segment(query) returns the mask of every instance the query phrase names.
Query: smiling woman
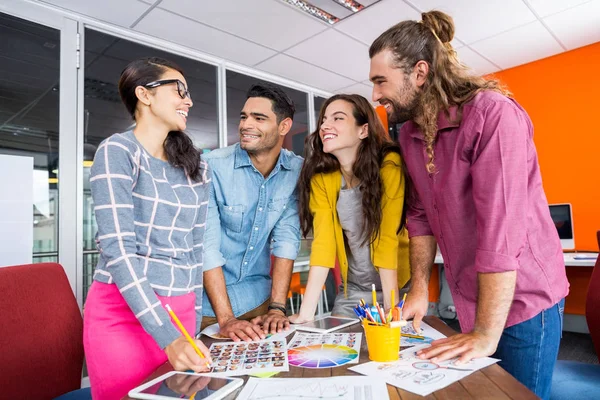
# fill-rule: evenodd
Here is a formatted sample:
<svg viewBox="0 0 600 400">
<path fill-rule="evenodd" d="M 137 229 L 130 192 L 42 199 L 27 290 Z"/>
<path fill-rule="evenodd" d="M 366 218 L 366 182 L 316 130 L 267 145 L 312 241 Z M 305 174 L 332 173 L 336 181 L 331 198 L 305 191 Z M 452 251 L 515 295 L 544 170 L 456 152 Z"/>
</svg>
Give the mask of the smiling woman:
<svg viewBox="0 0 600 400">
<path fill-rule="evenodd" d="M 188 111 L 193 105 L 190 94 L 187 89 L 181 68 L 172 62 L 159 58 L 149 58 L 135 61 L 129 64 L 122 73 L 119 83 L 119 91 L 123 102 L 137 124 L 134 132 L 136 137 L 149 152 L 151 156 L 168 162 L 177 167 L 182 167 L 192 180 L 197 180 L 199 171 L 198 159 L 199 155 L 191 139 L 183 132 L 186 128 Z M 166 138 L 157 140 L 164 132 L 168 132 Z"/>
<path fill-rule="evenodd" d="M 153 92 L 168 90 L 175 94 L 176 100 L 186 92 L 188 99 L 193 93 L 193 107 L 188 109 L 179 109 L 174 117 L 176 120 L 185 121 L 185 130 L 196 146 L 204 151 L 218 147 L 217 100 L 216 67 L 183 57 L 89 29 L 85 29 L 85 45 L 84 130 L 85 149 L 90 149 L 90 162 L 97 148 L 101 142 L 116 132 L 124 132 L 132 129 L 136 125 L 127 109 L 122 106 L 117 84 L 121 73 L 127 64 L 134 60 L 151 55 L 175 62 L 185 73 L 185 79 L 180 83 L 165 83 L 166 76 L 142 82 Z M 94 206 L 90 189 L 90 164 L 84 167 L 83 202 L 83 234 L 84 238 L 83 261 L 83 288 L 84 302 L 92 282 L 93 272 L 99 258 L 94 236 L 98 230 L 93 210 Z"/>
<path fill-rule="evenodd" d="M 312 229 L 314 236 L 311 250 L 309 279 L 300 312 L 289 319 L 295 324 L 313 320 L 318 296 L 330 268 L 334 268 L 338 259 L 343 281 L 331 315 L 354 317 L 353 308 L 361 298 L 368 298 L 372 287 L 376 290 L 378 300 L 389 310 L 393 298 L 399 298 L 398 289 L 404 287 L 409 277 L 408 252 L 408 237 L 405 230 L 404 197 L 405 184 L 399 148 L 391 141 L 369 101 L 360 95 L 337 94 L 326 100 L 321 109 L 316 129 L 307 140 L 306 157 L 298 183 L 300 196 L 299 207 L 302 230 L 305 235 Z"/>
<path fill-rule="evenodd" d="M 121 73 L 118 88 L 123 103 L 136 123 L 135 128 L 126 132 L 113 134 L 99 145 L 90 174 L 90 183 L 98 229 L 96 244 L 101 253 L 86 304 L 84 316 L 84 344 L 93 398 L 120 398 L 147 374 L 168 360 L 175 370 L 205 371 L 210 363 L 202 356 L 209 351 L 200 341 L 192 342 L 185 330 L 198 336 L 202 314 L 203 278 L 203 247 L 210 183 L 209 169 L 188 135 L 183 132 L 186 128 L 188 111 L 193 105 L 182 69 L 169 60 L 153 57 L 130 62 Z M 134 366 L 126 371 L 116 371 L 109 367 L 129 362 Z M 174 326 L 165 309 L 180 316 L 183 325 L 176 319 L 179 329 Z"/>
</svg>

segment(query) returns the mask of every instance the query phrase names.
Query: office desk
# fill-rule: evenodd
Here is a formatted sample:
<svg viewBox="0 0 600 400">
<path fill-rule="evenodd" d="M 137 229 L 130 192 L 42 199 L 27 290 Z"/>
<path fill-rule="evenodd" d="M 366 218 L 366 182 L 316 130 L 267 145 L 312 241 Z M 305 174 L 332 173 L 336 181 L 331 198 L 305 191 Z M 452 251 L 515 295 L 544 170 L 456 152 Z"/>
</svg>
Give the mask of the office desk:
<svg viewBox="0 0 600 400">
<path fill-rule="evenodd" d="M 524 400 L 537 398 L 533 393 L 504 370 L 496 364 L 480 370 L 457 382 L 426 397 L 426 399 L 439 399 L 456 400 L 485 398 L 488 399 L 514 399 Z M 345 366 L 323 369 L 308 369 L 291 366 L 289 372 L 279 373 L 276 377 L 286 378 L 319 377 L 325 377 L 347 375 L 361 375 L 349 370 Z M 456 334 L 453 330 L 436 317 L 428 316 L 423 320 L 436 329 L 448 336 Z M 389 385 L 388 392 L 391 400 L 404 399 L 421 399 L 422 397 Z M 153 379 L 171 370 L 171 365 L 167 362 L 160 367 L 144 381 Z M 369 362 L 366 340 L 363 334 L 359 363 Z M 338 332 L 363 332 L 359 323 Z M 203 337 L 204 343 L 209 347 L 215 340 Z M 238 392 L 228 396 L 227 400 L 232 400 L 236 398 Z M 288 336 L 288 340 L 293 337 L 293 333 Z M 243 380 L 247 380 L 248 376 L 242 376 Z"/>
<path fill-rule="evenodd" d="M 594 267 L 598 253 L 563 253 L 563 258 L 566 266 L 575 266 Z M 444 264 L 443 258 L 441 254 L 437 253 L 433 264 Z M 583 257 L 583 259 L 578 259 L 579 257 Z"/>
</svg>

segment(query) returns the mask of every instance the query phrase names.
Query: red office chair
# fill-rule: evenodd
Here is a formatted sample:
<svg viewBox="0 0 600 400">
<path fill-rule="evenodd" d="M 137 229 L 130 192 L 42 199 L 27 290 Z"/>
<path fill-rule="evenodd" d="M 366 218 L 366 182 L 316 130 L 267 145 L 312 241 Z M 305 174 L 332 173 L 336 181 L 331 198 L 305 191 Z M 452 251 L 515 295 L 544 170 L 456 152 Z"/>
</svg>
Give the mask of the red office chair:
<svg viewBox="0 0 600 400">
<path fill-rule="evenodd" d="M 80 388 L 84 354 L 83 343 L 83 323 L 81 314 L 65 273 L 60 265 L 55 263 L 43 263 L 0 268 L 0 314 L 2 318 L 0 325 L 0 399 L 52 399 L 66 394 L 70 398 L 91 398 L 88 390 L 70 392 Z"/>
<path fill-rule="evenodd" d="M 586 318 L 591 337 L 598 357 L 600 362 L 600 256 L 597 260 L 591 275 L 586 302 Z M 600 231 L 597 231 L 597 237 L 598 245 L 600 250 Z"/>
</svg>

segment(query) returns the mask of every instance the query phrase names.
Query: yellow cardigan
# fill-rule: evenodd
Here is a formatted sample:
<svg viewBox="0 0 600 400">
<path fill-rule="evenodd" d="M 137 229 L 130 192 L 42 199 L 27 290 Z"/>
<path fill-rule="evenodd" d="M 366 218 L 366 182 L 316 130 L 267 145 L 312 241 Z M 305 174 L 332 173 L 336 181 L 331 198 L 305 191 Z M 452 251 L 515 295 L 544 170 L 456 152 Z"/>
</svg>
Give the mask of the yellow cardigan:
<svg viewBox="0 0 600 400">
<path fill-rule="evenodd" d="M 408 235 L 406 229 L 397 234 L 400 219 L 402 214 L 405 184 L 402 172 L 400 157 L 397 153 L 393 152 L 385 156 L 381 170 L 384 192 L 382 196 L 382 220 L 378 237 L 371 246 L 371 257 L 373 265 L 377 268 L 392 269 L 398 269 L 398 284 L 401 289 L 408 281 L 410 277 L 408 242 Z M 338 196 L 341 189 L 341 171 L 316 174 L 311 180 L 311 189 L 309 205 L 310 211 L 313 216 L 313 240 L 311 250 L 310 265 L 334 268 L 337 255 L 344 284 L 344 293 L 346 293 L 348 264 L 345 248 L 343 233 L 336 208 Z"/>
</svg>

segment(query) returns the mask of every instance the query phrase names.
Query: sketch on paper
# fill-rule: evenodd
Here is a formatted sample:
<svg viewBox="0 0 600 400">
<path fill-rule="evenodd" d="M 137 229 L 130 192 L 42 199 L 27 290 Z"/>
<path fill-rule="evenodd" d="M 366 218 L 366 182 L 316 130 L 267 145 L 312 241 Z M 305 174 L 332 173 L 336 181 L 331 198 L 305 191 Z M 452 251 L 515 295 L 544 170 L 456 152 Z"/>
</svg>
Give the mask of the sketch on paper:
<svg viewBox="0 0 600 400">
<path fill-rule="evenodd" d="M 419 333 L 416 332 L 413 327 L 412 322 L 408 321 L 410 322 L 406 325 L 401 327 L 401 333 L 406 334 L 423 336 L 425 339 L 419 339 L 406 337 L 402 337 L 400 346 L 403 347 L 414 346 L 418 345 L 429 344 L 433 341 L 439 339 L 447 337 L 441 333 L 433 328 L 429 325 L 424 322 L 421 322 L 421 332 Z"/>
<path fill-rule="evenodd" d="M 400 351 L 398 361 L 385 363 L 370 362 L 349 368 L 349 369 L 368 376 L 380 377 L 393 386 L 424 396 L 443 388 L 465 377 L 478 370 L 493 364 L 500 360 L 487 357 L 476 359 L 464 364 L 456 365 L 457 358 L 438 363 L 422 359 L 417 356 L 417 352 L 431 346 L 421 341 L 418 344 Z M 445 337 L 445 336 L 428 325 L 422 324 L 423 335 L 434 340 Z M 414 334 L 412 327 L 404 327 L 403 332 Z"/>
<path fill-rule="evenodd" d="M 414 382 L 420 385 L 429 385 L 437 383 L 445 379 L 446 376 L 442 373 L 430 372 L 424 372 L 417 374 L 414 379 Z"/>
</svg>

